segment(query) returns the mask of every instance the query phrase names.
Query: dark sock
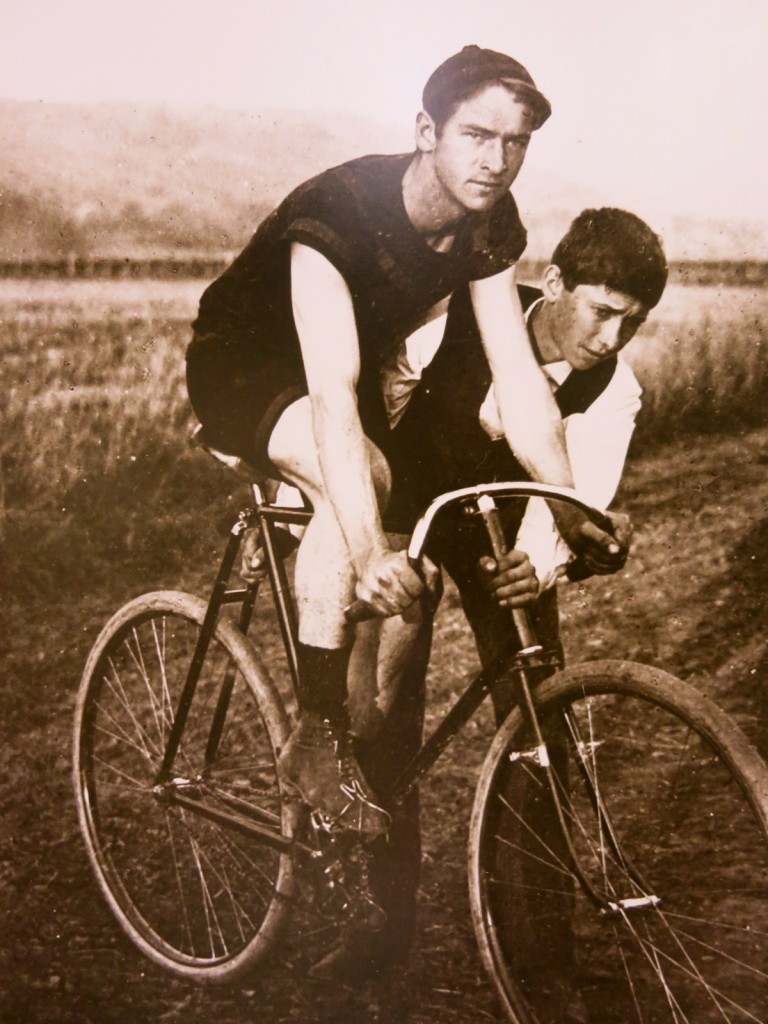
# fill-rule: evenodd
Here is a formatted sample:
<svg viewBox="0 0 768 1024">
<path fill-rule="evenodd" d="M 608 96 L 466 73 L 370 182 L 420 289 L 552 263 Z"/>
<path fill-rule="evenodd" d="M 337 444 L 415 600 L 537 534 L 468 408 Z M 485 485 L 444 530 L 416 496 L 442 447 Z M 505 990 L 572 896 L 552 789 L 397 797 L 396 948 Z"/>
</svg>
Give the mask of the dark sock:
<svg viewBox="0 0 768 1024">
<path fill-rule="evenodd" d="M 299 683 L 297 695 L 300 708 L 318 713 L 327 718 L 336 719 L 343 717 L 346 712 L 345 705 L 347 694 L 347 675 L 352 645 L 342 648 L 329 649 L 316 647 L 298 642 L 297 649 Z"/>
</svg>

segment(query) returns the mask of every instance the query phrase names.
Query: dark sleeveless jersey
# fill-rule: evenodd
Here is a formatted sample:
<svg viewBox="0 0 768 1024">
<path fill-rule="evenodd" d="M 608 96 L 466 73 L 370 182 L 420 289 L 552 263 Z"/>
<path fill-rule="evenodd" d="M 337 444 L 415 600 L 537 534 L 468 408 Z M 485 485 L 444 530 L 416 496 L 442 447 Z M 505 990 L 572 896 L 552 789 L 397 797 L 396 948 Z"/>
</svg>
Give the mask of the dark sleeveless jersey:
<svg viewBox="0 0 768 1024">
<path fill-rule="evenodd" d="M 475 318 L 468 289 L 460 289 L 451 299 L 444 338 L 433 360 L 425 369 L 402 418 L 391 433 L 386 451 L 393 472 L 393 492 L 388 515 L 390 529 L 410 529 L 416 516 L 437 495 L 448 490 L 496 480 L 527 480 L 529 476 L 514 456 L 505 439 L 492 440 L 480 424 L 480 410 L 492 382 L 492 376 Z M 554 395 L 563 417 L 586 410 L 602 394 L 614 375 L 617 362 L 614 356 L 586 370 L 572 370 Z M 525 311 L 543 294 L 539 289 L 522 285 L 517 288 Z M 537 357 L 542 363 L 530 322 L 529 336 Z"/>
<path fill-rule="evenodd" d="M 387 431 L 378 373 L 383 362 L 420 323 L 425 313 L 436 303 L 470 281 L 494 275 L 515 263 L 525 247 L 526 235 L 511 194 L 507 194 L 488 214 L 467 216 L 461 224 L 450 253 L 438 253 L 431 249 L 409 220 L 402 197 L 402 180 L 413 154 L 362 157 L 325 172 L 299 187 L 263 222 L 247 247 L 203 295 L 193 329 L 210 344 L 218 340 L 234 354 L 241 351 L 243 366 L 249 374 L 274 372 L 282 388 L 292 383 L 305 386 L 301 354 L 291 308 L 290 277 L 290 242 L 301 242 L 319 251 L 339 270 L 351 291 L 362 357 L 359 393 L 361 419 L 370 436 Z"/>
</svg>

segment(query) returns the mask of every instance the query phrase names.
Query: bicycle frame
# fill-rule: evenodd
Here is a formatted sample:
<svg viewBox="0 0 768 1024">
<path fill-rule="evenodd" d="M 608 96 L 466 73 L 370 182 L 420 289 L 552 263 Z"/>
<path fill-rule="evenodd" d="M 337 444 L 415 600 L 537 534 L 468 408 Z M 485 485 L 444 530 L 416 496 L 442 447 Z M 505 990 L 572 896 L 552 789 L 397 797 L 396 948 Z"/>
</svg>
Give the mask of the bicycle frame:
<svg viewBox="0 0 768 1024">
<path fill-rule="evenodd" d="M 537 683 L 558 667 L 556 656 L 545 653 L 537 640 L 526 609 L 513 609 L 511 637 L 508 644 L 496 659 L 477 674 L 399 776 L 390 793 L 384 795 L 394 807 L 403 802 L 485 700 L 503 669 L 513 673 L 517 691 L 517 702 L 527 728 L 535 740 L 532 748 L 517 755 L 533 760 L 544 770 L 566 848 L 580 883 L 593 902 L 606 911 L 616 909 L 609 900 L 597 893 L 579 866 L 531 694 Z M 168 784 L 200 673 L 222 606 L 240 602 L 239 629 L 247 633 L 260 583 L 229 589 L 229 581 L 246 529 L 259 527 L 266 568 L 292 682 L 297 687 L 297 619 L 284 561 L 278 550 L 275 531 L 278 525 L 307 525 L 312 511 L 277 505 L 266 500 L 266 486 L 250 482 L 255 505 L 242 511 L 232 527 L 175 716 L 156 786 Z M 427 509 L 415 527 L 408 550 L 408 557 L 416 564 L 423 555 L 434 520 L 446 507 L 471 504 L 482 518 L 496 559 L 507 550 L 494 498 L 521 498 L 538 497 L 564 500 L 580 508 L 605 529 L 608 519 L 576 497 L 570 490 L 531 483 L 493 483 L 453 491 L 440 496 Z M 214 713 L 206 750 L 206 764 L 214 761 L 235 678 L 224 679 Z M 614 851 L 622 860 L 608 817 L 591 780 L 589 764 L 582 755 L 581 766 Z M 263 826 L 246 824 L 278 849 L 288 849 L 294 841 L 269 833 Z M 635 873 L 637 882 L 647 891 L 642 879 Z M 220 453 L 207 449 L 221 461 Z"/>
</svg>

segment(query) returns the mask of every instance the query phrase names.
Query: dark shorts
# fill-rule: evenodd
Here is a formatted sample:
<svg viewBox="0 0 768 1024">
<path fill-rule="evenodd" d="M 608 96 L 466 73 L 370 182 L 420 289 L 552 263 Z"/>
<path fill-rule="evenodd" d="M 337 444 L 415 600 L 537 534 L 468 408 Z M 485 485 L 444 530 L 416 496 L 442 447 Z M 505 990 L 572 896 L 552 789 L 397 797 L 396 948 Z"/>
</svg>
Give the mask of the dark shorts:
<svg viewBox="0 0 768 1024">
<path fill-rule="evenodd" d="M 192 408 L 203 427 L 207 441 L 226 452 L 240 456 L 268 477 L 278 476 L 277 471 L 268 458 L 268 444 L 277 421 L 288 406 L 307 393 L 307 386 L 302 374 L 284 360 L 264 355 L 250 344 L 209 334 L 195 334 L 187 350 L 187 388 Z"/>
<path fill-rule="evenodd" d="M 269 442 L 278 420 L 288 406 L 309 393 L 302 365 L 280 352 L 269 353 L 248 339 L 229 339 L 216 334 L 195 333 L 187 350 L 187 387 L 191 405 L 204 430 L 206 440 L 215 447 L 244 459 L 266 477 L 279 478 L 279 472 L 268 458 Z M 390 433 L 377 376 L 370 375 L 358 383 L 358 404 L 364 432 L 386 455 Z"/>
<path fill-rule="evenodd" d="M 392 471 L 392 494 L 383 520 L 386 530 L 408 534 L 430 501 L 444 491 L 493 479 L 518 477 L 520 467 L 504 465 L 512 455 L 505 443 L 494 443 L 482 432 L 467 404 L 461 400 L 461 384 L 457 382 L 457 402 L 430 408 L 426 417 L 419 412 L 419 401 L 412 401 L 397 428 L 391 431 L 387 428 L 380 394 L 374 394 L 375 382 L 370 380 L 368 388 L 360 387 L 358 396 L 364 433 L 380 448 Z M 278 419 L 289 405 L 308 393 L 303 371 L 276 355 L 271 356 L 248 341 L 195 333 L 187 351 L 187 387 L 192 408 L 203 427 L 207 442 L 222 450 L 241 457 L 266 477 L 279 478 L 279 472 L 268 458 L 268 445 Z M 452 443 L 457 434 L 463 443 Z"/>
</svg>

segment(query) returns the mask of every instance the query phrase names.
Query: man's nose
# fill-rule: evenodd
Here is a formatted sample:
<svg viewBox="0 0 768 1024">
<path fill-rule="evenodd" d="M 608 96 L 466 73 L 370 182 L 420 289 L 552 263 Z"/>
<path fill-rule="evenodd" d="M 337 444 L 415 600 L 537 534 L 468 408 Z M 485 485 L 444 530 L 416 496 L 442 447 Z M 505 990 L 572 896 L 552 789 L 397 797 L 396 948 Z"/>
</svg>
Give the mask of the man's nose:
<svg viewBox="0 0 768 1024">
<path fill-rule="evenodd" d="M 599 346 L 601 353 L 606 356 L 612 354 L 621 348 L 622 340 L 622 322 L 619 316 L 608 320 L 602 325 L 599 336 Z"/>
<path fill-rule="evenodd" d="M 483 154 L 483 167 L 493 174 L 501 174 L 505 168 L 506 162 L 503 140 L 497 138 L 487 140 Z"/>
</svg>

